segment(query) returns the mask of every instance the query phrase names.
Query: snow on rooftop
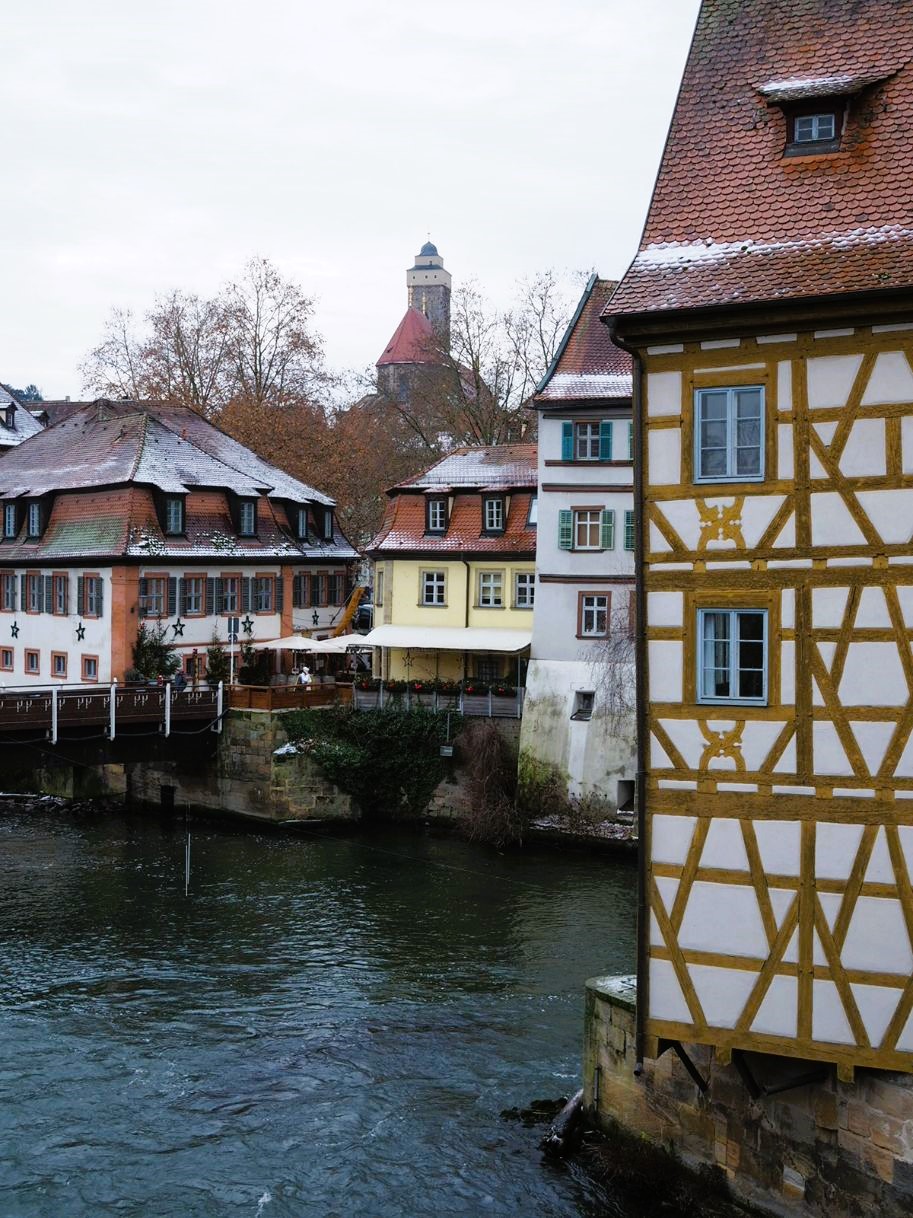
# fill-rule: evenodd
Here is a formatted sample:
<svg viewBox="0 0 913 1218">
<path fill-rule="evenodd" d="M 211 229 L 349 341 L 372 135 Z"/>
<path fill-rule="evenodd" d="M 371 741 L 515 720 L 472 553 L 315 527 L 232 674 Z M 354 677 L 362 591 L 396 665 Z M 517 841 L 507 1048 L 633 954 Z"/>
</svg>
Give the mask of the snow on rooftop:
<svg viewBox="0 0 913 1218">
<path fill-rule="evenodd" d="M 759 86 L 757 90 L 771 101 L 785 101 L 817 97 L 840 96 L 858 92 L 866 86 L 884 78 L 887 73 L 883 70 L 876 73 L 859 74 L 851 73 L 786 78 L 769 81 Z"/>
<path fill-rule="evenodd" d="M 893 241 L 908 241 L 913 238 L 913 230 L 899 225 L 879 226 L 783 241 L 758 242 L 747 239 L 739 241 L 717 242 L 710 239 L 687 243 L 663 242 L 647 245 L 635 258 L 634 265 L 638 267 L 655 266 L 675 266 L 717 260 L 724 260 L 747 254 L 765 255 L 790 250 L 800 250 L 815 246 L 827 246 L 837 249 L 847 249 L 855 246 Z"/>
</svg>

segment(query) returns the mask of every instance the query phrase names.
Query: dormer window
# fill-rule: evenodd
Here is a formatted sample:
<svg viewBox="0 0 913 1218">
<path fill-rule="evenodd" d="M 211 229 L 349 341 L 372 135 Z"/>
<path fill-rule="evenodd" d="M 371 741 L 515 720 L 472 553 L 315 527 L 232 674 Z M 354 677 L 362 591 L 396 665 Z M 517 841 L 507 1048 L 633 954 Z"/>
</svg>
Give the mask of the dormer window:
<svg viewBox="0 0 913 1218">
<path fill-rule="evenodd" d="M 427 500 L 427 533 L 443 534 L 447 527 L 447 501 L 442 498 L 435 498 Z"/>
<path fill-rule="evenodd" d="M 3 532 L 4 538 L 10 540 L 16 538 L 18 531 L 18 515 L 16 503 L 8 503 L 4 505 L 3 522 Z"/>
<path fill-rule="evenodd" d="M 184 499 L 180 496 L 170 496 L 165 498 L 165 531 L 168 536 L 181 535 L 185 532 L 184 519 Z"/>
<path fill-rule="evenodd" d="M 505 523 L 505 506 L 503 497 L 486 497 L 483 501 L 483 525 L 485 533 L 499 533 L 504 531 Z"/>
<path fill-rule="evenodd" d="M 297 522 L 297 536 L 299 540 L 306 541 L 308 536 L 308 511 L 306 507 L 298 507 L 296 516 Z"/>
<path fill-rule="evenodd" d="M 27 513 L 27 536 L 32 539 L 40 537 L 42 530 L 42 516 L 40 503 L 33 501 L 28 504 Z"/>
<path fill-rule="evenodd" d="M 240 502 L 239 513 L 239 534 L 242 536 L 254 536 L 256 532 L 256 500 L 245 499 Z"/>
<path fill-rule="evenodd" d="M 825 141 L 830 141 L 836 138 L 837 124 L 837 115 L 832 111 L 819 113 L 795 116 L 793 120 L 793 143 L 800 144 Z"/>
<path fill-rule="evenodd" d="M 334 533 L 333 509 L 328 507 L 324 509 L 323 526 L 323 540 L 332 542 Z"/>
</svg>

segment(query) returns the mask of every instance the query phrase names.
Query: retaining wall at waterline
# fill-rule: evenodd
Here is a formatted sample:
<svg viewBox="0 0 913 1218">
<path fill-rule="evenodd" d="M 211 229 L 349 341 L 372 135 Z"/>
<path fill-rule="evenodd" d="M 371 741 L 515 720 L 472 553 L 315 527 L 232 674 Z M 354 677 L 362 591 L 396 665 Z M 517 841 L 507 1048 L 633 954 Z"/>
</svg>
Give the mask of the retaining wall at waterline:
<svg viewBox="0 0 913 1218">
<path fill-rule="evenodd" d="M 691 1167 L 714 1164 L 725 1173 L 735 1194 L 770 1213 L 791 1218 L 908 1218 L 913 1211 L 913 1075 L 857 1069 L 854 1083 L 838 1083 L 832 1068 L 822 1081 L 753 1099 L 733 1064 L 720 1065 L 710 1048 L 686 1045 L 686 1051 L 709 1086 L 703 1094 L 671 1048 L 656 1060 L 646 1060 L 640 1077 L 635 1076 L 635 979 L 607 977 L 587 981 L 584 1052 L 584 1103 L 594 1122 L 608 1128 L 614 1121 L 674 1151 Z"/>
</svg>

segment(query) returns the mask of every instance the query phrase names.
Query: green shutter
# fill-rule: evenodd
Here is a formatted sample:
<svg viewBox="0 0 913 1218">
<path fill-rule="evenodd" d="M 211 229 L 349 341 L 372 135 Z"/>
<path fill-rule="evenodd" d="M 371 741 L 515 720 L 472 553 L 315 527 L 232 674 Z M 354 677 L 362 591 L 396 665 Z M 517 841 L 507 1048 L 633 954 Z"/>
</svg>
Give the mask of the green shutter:
<svg viewBox="0 0 913 1218">
<path fill-rule="evenodd" d="M 615 532 L 615 514 L 614 510 L 608 509 L 603 509 L 601 516 L 601 531 L 600 544 L 602 549 L 607 550 L 614 549 L 615 542 L 614 538 Z"/>
<path fill-rule="evenodd" d="M 612 422 L 609 420 L 601 420 L 599 426 L 599 461 L 608 461 L 612 460 Z"/>
<path fill-rule="evenodd" d="M 633 422 L 628 422 L 628 460 L 634 460 L 634 443 Z"/>
<path fill-rule="evenodd" d="M 564 421 L 562 424 L 562 448 L 561 459 L 564 461 L 574 461 L 574 434 L 572 421 Z"/>
<path fill-rule="evenodd" d="M 558 514 L 559 519 L 558 538 L 558 547 L 561 549 L 570 550 L 573 546 L 573 512 L 570 510 L 560 510 Z"/>
<path fill-rule="evenodd" d="M 624 541 L 624 547 L 626 550 L 633 551 L 635 547 L 634 510 L 625 510 L 624 525 L 625 530 Z"/>
</svg>

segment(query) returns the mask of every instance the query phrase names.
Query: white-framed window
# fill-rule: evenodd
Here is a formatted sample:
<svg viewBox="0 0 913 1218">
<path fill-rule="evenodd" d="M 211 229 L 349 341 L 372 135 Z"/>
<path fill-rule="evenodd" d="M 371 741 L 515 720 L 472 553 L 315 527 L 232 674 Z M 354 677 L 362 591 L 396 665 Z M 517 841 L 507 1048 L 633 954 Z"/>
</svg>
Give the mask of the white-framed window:
<svg viewBox="0 0 913 1218">
<path fill-rule="evenodd" d="M 87 681 L 94 682 L 98 680 L 98 659 L 96 656 L 82 655 L 82 680 Z"/>
<path fill-rule="evenodd" d="M 223 614 L 236 615 L 240 610 L 240 578 L 236 576 L 223 577 L 222 586 L 222 610 Z"/>
<path fill-rule="evenodd" d="M 480 607 L 503 607 L 503 571 L 480 571 L 479 576 L 478 590 L 479 596 L 478 603 Z"/>
<path fill-rule="evenodd" d="M 4 573 L 0 582 L 0 607 L 3 611 L 14 612 L 16 609 L 17 576 L 13 573 Z"/>
<path fill-rule="evenodd" d="M 40 537 L 41 533 L 41 505 L 35 501 L 28 504 L 27 525 L 27 531 L 30 538 Z"/>
<path fill-rule="evenodd" d="M 836 115 L 832 112 L 826 112 L 817 114 L 797 116 L 794 121 L 794 143 L 816 142 L 836 139 Z"/>
<path fill-rule="evenodd" d="M 274 580 L 272 576 L 255 578 L 255 612 L 273 612 L 274 588 Z"/>
<path fill-rule="evenodd" d="M 580 422 L 575 424 L 575 459 L 579 461 L 598 461 L 600 457 L 600 422 Z"/>
<path fill-rule="evenodd" d="M 729 702 L 765 704 L 767 700 L 767 611 L 762 609 L 722 609 L 709 608 L 698 610 L 698 702 Z"/>
<path fill-rule="evenodd" d="M 4 537 L 10 539 L 16 537 L 18 531 L 17 526 L 17 511 L 15 503 L 8 503 L 4 505 Z"/>
<path fill-rule="evenodd" d="M 68 611 L 69 576 L 65 574 L 53 575 L 53 612 L 58 615 L 66 615 Z"/>
<path fill-rule="evenodd" d="M 446 531 L 447 523 L 447 504 L 445 499 L 428 499 L 427 504 L 427 532 L 442 533 Z"/>
<path fill-rule="evenodd" d="M 504 499 L 499 497 L 487 497 L 484 501 L 484 527 L 486 532 L 499 532 L 504 530 Z"/>
<path fill-rule="evenodd" d="M 184 501 L 182 497 L 172 496 L 165 499 L 165 530 L 167 535 L 181 535 L 184 531 Z"/>
<path fill-rule="evenodd" d="M 574 511 L 574 550 L 597 550 L 601 548 L 602 509 Z"/>
<path fill-rule="evenodd" d="M 29 613 L 39 613 L 43 610 L 42 577 L 37 574 L 28 574 L 26 580 L 26 588 L 27 598 L 26 611 Z"/>
<path fill-rule="evenodd" d="M 26 648 L 25 653 L 25 670 L 29 675 L 34 675 L 40 673 L 40 651 Z"/>
<path fill-rule="evenodd" d="M 580 598 L 579 632 L 582 637 L 604 637 L 608 634 L 609 611 L 609 594 L 594 594 L 581 593 Z"/>
<path fill-rule="evenodd" d="M 446 573 L 442 571 L 430 571 L 422 571 L 421 580 L 421 604 L 427 606 L 442 606 L 446 604 Z"/>
<path fill-rule="evenodd" d="M 764 476 L 764 390 L 759 386 L 703 389 L 695 392 L 695 482 L 736 481 L 761 481 Z"/>
<path fill-rule="evenodd" d="M 536 493 L 531 496 L 527 521 L 528 526 L 537 526 L 538 520 L 538 497 Z"/>
<path fill-rule="evenodd" d="M 323 515 L 323 526 L 324 524 L 323 536 L 324 540 L 332 540 L 334 535 L 334 524 L 333 509 L 330 507 L 325 507 Z"/>
<path fill-rule="evenodd" d="M 65 679 L 67 675 L 67 657 L 66 653 L 52 652 L 52 675 L 56 678 L 61 678 Z"/>
<path fill-rule="evenodd" d="M 635 519 L 633 510 L 625 510 L 624 517 L 624 549 L 632 552 L 635 548 Z"/>
<path fill-rule="evenodd" d="M 516 608 L 533 608 L 535 596 L 535 572 L 516 572 L 514 579 L 514 603 Z"/>
<path fill-rule="evenodd" d="M 306 540 L 308 535 L 308 513 L 306 507 L 299 507 L 297 511 L 297 537 L 301 540 Z"/>
<path fill-rule="evenodd" d="M 255 535 L 256 529 L 256 501 L 250 500 L 242 500 L 240 504 L 239 517 L 239 533 L 243 536 L 251 536 Z"/>
<path fill-rule="evenodd" d="M 101 578 L 97 576 L 85 576 L 84 581 L 84 589 L 83 596 L 84 602 L 83 611 L 85 617 L 99 617 L 101 613 L 102 594 L 101 589 Z"/>
</svg>

